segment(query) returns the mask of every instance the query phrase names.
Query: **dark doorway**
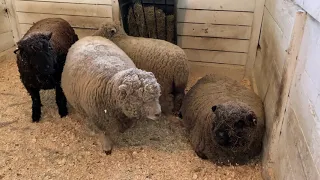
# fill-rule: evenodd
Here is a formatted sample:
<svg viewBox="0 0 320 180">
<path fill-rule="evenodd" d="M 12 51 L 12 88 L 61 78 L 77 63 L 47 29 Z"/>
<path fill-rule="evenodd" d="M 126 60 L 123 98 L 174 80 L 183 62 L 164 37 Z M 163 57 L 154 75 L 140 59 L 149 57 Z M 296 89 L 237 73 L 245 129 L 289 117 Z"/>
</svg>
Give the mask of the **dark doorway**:
<svg viewBox="0 0 320 180">
<path fill-rule="evenodd" d="M 175 0 L 119 0 L 119 5 L 121 13 L 124 28 L 127 34 L 132 36 L 139 37 L 143 37 L 159 39 L 165 40 L 172 43 L 176 44 L 176 15 Z"/>
</svg>

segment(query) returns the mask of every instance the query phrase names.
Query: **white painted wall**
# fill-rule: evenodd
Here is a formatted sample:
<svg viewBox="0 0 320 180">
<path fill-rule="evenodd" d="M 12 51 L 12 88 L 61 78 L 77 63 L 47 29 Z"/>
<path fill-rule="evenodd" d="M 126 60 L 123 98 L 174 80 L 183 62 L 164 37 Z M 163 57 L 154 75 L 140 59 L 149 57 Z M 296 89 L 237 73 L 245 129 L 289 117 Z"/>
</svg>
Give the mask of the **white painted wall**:
<svg viewBox="0 0 320 180">
<path fill-rule="evenodd" d="M 299 5 L 289 0 L 266 0 L 264 11 L 261 35 L 259 42 L 259 48 L 254 67 L 254 75 L 259 95 L 263 98 L 264 102 L 267 119 L 267 132 L 264 153 L 264 175 L 266 179 L 313 179 L 320 179 L 320 105 L 320 70 L 320 23 L 318 18 L 320 7 L 320 1 L 316 0 L 305 0 L 304 2 L 297 0 Z M 296 70 L 291 75 L 293 78 L 289 95 L 288 104 L 285 112 L 283 121 L 279 123 L 275 113 L 278 107 L 276 102 L 280 97 L 280 90 L 282 87 L 284 69 L 289 62 L 286 62 L 287 57 L 291 54 L 289 47 L 296 16 L 295 15 L 300 8 L 308 12 L 301 45 L 298 51 Z"/>
</svg>

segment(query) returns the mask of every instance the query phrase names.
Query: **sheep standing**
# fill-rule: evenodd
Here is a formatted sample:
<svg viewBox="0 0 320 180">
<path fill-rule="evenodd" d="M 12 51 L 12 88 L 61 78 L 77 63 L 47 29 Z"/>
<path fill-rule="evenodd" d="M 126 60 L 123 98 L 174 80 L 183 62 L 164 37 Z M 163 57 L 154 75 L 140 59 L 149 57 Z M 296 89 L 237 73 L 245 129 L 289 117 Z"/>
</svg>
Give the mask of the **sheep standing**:
<svg viewBox="0 0 320 180">
<path fill-rule="evenodd" d="M 160 102 L 163 114 L 177 113 L 180 109 L 183 98 L 185 94 L 184 91 L 188 82 L 189 70 L 186 54 L 184 52 L 180 47 L 166 41 L 157 39 L 138 37 L 128 36 L 122 27 L 119 22 L 107 22 L 100 27 L 93 35 L 106 37 L 112 41 L 126 53 L 133 61 L 138 68 L 148 71 L 153 72 L 161 86 L 161 91 Z"/>
<path fill-rule="evenodd" d="M 61 75 L 69 47 L 78 40 L 78 37 L 68 22 L 60 18 L 47 18 L 37 22 L 29 29 L 21 40 L 17 42 L 18 47 L 14 52 L 17 56 L 17 64 L 21 81 L 31 97 L 32 101 L 32 122 L 39 122 L 41 115 L 41 109 L 40 90 L 55 89 L 56 91 L 56 102 L 61 119 L 68 114 L 67 104 L 66 99 L 60 85 Z"/>
<path fill-rule="evenodd" d="M 218 164 L 236 163 L 241 164 L 245 163 L 252 158 L 260 153 L 262 146 L 262 140 L 264 133 L 264 114 L 263 105 L 260 99 L 256 94 L 239 83 L 227 77 L 210 74 L 200 79 L 187 93 L 184 100 L 179 114 L 182 119 L 183 123 L 187 130 L 193 148 L 198 156 L 204 159 L 210 159 L 214 161 Z"/>
<path fill-rule="evenodd" d="M 138 119 L 146 117 L 155 120 L 161 113 L 161 108 L 159 102 L 160 92 L 161 94 L 160 86 L 152 73 L 138 69 L 127 55 L 111 41 L 105 38 L 97 36 L 88 36 L 76 42 L 69 50 L 62 75 L 61 84 L 69 103 L 79 112 L 87 117 L 89 125 L 100 135 L 101 139 L 102 147 L 106 154 L 111 154 L 113 143 L 110 135 L 115 135 L 119 132 L 123 132 L 137 122 Z"/>
</svg>

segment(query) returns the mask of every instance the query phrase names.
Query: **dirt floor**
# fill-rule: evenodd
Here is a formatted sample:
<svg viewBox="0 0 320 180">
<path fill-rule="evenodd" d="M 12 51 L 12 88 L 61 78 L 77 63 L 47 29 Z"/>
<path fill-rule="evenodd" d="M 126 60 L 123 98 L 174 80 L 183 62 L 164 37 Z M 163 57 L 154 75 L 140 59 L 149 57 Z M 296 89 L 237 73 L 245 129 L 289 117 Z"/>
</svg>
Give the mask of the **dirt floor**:
<svg viewBox="0 0 320 180">
<path fill-rule="evenodd" d="M 82 119 L 71 109 L 68 117 L 61 119 L 58 114 L 53 91 L 41 91 L 41 97 L 43 105 L 41 123 L 31 123 L 31 100 L 20 82 L 14 55 L 0 58 L 0 179 L 10 180 L 15 179 L 92 179 L 125 180 L 160 179 L 165 180 L 169 179 L 180 180 L 196 179 L 207 180 L 229 180 L 233 179 L 246 180 L 261 180 L 261 167 L 259 163 L 242 166 L 219 167 L 210 162 L 198 158 L 189 145 L 178 119 L 173 117 L 164 117 L 158 121 L 146 121 L 134 129 L 128 131 L 119 138 L 112 155 L 108 156 L 102 152 L 99 142 L 95 136 L 91 136 L 84 125 Z M 200 76 L 196 76 L 189 82 L 194 83 Z"/>
</svg>

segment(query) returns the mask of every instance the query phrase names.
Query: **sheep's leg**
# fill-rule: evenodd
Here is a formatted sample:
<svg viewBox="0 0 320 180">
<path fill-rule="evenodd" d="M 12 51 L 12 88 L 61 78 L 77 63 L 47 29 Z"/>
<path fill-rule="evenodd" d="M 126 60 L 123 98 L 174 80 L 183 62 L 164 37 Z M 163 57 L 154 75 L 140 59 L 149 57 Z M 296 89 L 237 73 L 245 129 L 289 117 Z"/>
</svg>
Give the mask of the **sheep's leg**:
<svg viewBox="0 0 320 180">
<path fill-rule="evenodd" d="M 32 101 L 32 122 L 39 122 L 41 117 L 41 105 L 42 107 L 40 96 L 40 89 L 32 88 L 27 88 L 27 90 L 31 97 Z"/>
<path fill-rule="evenodd" d="M 60 85 L 57 85 L 56 88 L 56 103 L 58 107 L 59 114 L 61 118 L 66 116 L 67 114 L 68 116 L 67 102 L 66 98 Z"/>
<path fill-rule="evenodd" d="M 174 98 L 174 105 L 173 112 L 175 116 L 179 116 L 179 112 L 182 105 L 182 102 L 185 95 L 184 93 L 178 93 L 180 94 L 176 94 Z"/>
<path fill-rule="evenodd" d="M 162 112 L 164 115 L 168 115 L 172 114 L 173 106 L 173 95 L 168 93 L 169 94 L 163 93 L 160 97 L 159 99 L 161 107 Z"/>
<path fill-rule="evenodd" d="M 103 151 L 107 154 L 105 155 L 110 155 L 112 153 L 113 143 L 110 137 L 110 135 L 104 132 L 100 132 L 99 135 L 99 136 L 101 143 Z"/>
</svg>

